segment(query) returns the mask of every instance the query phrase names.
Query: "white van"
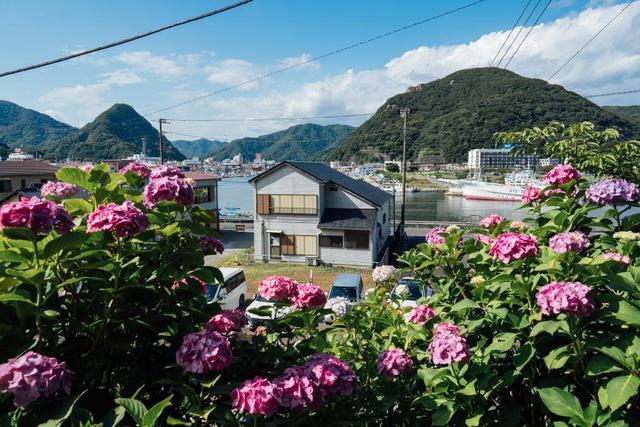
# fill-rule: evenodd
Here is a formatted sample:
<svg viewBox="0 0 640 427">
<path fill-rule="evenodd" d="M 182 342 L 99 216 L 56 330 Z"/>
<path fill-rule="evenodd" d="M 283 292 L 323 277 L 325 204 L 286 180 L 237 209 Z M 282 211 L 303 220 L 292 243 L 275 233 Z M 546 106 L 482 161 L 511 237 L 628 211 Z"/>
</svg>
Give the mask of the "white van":
<svg viewBox="0 0 640 427">
<path fill-rule="evenodd" d="M 246 304 L 247 287 L 245 275 L 243 270 L 239 268 L 222 267 L 220 270 L 224 278 L 224 285 L 214 284 L 207 284 L 207 293 L 206 298 L 208 303 L 218 302 L 222 309 L 233 309 L 242 307 Z"/>
</svg>

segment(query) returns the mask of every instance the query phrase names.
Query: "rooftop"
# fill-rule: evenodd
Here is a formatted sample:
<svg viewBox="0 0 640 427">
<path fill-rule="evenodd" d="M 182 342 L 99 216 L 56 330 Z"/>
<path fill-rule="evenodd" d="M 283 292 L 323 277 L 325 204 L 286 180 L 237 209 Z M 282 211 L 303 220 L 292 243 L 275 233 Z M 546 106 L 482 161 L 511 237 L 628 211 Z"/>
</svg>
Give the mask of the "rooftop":
<svg viewBox="0 0 640 427">
<path fill-rule="evenodd" d="M 60 167 L 44 161 L 38 160 L 6 160 L 4 161 L 0 161 L 0 177 L 37 175 L 49 175 L 53 176 Z"/>
<path fill-rule="evenodd" d="M 324 229 L 359 230 L 371 230 L 376 217 L 376 209 L 341 209 L 327 208 L 324 212 L 319 224 L 317 228 Z"/>
<path fill-rule="evenodd" d="M 196 181 L 203 180 L 218 180 L 219 178 L 218 176 L 197 171 L 187 171 L 186 170 L 185 175 L 186 178 L 190 178 Z"/>
</svg>

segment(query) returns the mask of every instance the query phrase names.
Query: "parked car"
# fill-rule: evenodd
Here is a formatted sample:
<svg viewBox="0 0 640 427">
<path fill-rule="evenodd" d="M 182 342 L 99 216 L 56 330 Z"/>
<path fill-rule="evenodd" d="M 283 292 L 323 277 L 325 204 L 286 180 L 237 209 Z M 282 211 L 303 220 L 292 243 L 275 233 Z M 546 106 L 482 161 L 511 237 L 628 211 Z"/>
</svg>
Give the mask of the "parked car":
<svg viewBox="0 0 640 427">
<path fill-rule="evenodd" d="M 288 307 L 277 307 L 275 302 L 267 300 L 257 293 L 255 298 L 247 308 L 246 311 L 249 327 L 254 330 L 258 326 L 263 325 L 271 321 L 285 316 L 288 312 Z M 251 313 L 255 309 L 266 309 L 270 314 L 265 315 L 261 314 Z"/>
<path fill-rule="evenodd" d="M 207 284 L 207 293 L 206 298 L 208 303 L 218 302 L 223 309 L 233 309 L 242 307 L 246 304 L 247 287 L 245 275 L 243 270 L 239 268 L 222 267 L 220 270 L 224 279 L 223 285 L 217 284 Z"/>
<path fill-rule="evenodd" d="M 413 307 L 417 306 L 417 301 L 421 298 L 430 298 L 432 294 L 432 291 L 430 287 L 424 284 L 418 279 L 411 277 L 404 277 L 395 285 L 391 293 L 392 297 L 396 298 L 401 301 L 400 303 L 401 307 Z"/>
<path fill-rule="evenodd" d="M 331 304 L 330 300 L 337 298 L 345 298 L 351 305 L 359 303 L 363 298 L 364 294 L 363 287 L 363 282 L 361 276 L 355 273 L 342 273 L 337 275 L 332 285 L 327 297 L 328 301 L 324 308 L 331 309 Z M 335 317 L 332 313 L 324 317 L 325 322 L 330 323 L 334 321 Z"/>
</svg>

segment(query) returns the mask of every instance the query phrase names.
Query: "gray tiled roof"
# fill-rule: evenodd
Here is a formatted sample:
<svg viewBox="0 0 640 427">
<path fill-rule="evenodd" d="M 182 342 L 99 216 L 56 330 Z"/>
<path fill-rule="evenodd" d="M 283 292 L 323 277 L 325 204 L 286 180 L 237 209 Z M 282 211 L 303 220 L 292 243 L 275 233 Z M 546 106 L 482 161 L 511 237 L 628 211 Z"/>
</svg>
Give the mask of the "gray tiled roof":
<svg viewBox="0 0 640 427">
<path fill-rule="evenodd" d="M 284 161 L 271 169 L 251 179 L 250 183 L 286 164 L 290 165 L 323 182 L 332 182 L 379 207 L 383 205 L 394 196 L 362 180 L 357 180 L 337 171 L 325 164 L 320 162 L 292 161 Z"/>
<path fill-rule="evenodd" d="M 325 210 L 317 228 L 349 230 L 371 230 L 376 217 L 376 209 L 338 209 L 330 208 Z"/>
</svg>

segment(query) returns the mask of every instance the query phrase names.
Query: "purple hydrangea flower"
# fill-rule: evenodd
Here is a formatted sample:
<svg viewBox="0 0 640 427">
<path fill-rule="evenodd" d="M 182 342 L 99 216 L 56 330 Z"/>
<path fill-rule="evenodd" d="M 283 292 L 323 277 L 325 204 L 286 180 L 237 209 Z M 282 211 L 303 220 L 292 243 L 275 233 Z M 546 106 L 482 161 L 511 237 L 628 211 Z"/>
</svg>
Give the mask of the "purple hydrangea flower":
<svg viewBox="0 0 640 427">
<path fill-rule="evenodd" d="M 578 231 L 573 232 L 559 233 L 550 238 L 549 242 L 549 246 L 555 253 L 565 253 L 570 251 L 572 252 L 579 253 L 591 246 L 591 244 L 587 236 L 583 233 Z"/>
<path fill-rule="evenodd" d="M 590 186 L 586 192 L 586 197 L 595 203 L 602 205 L 621 205 L 637 201 L 640 197 L 640 193 L 636 185 L 623 179 L 605 179 Z"/>
<path fill-rule="evenodd" d="M 223 370 L 229 367 L 232 361 L 232 354 L 230 342 L 226 337 L 210 329 L 205 330 L 186 335 L 183 339 L 182 345 L 176 353 L 176 360 L 186 371 L 194 373 L 206 373 Z"/>
<path fill-rule="evenodd" d="M 153 172 L 151 173 L 152 178 L 144 189 L 144 205 L 151 210 L 159 201 L 174 201 L 183 206 L 188 206 L 192 204 L 194 199 L 193 187 L 187 183 L 184 179 L 177 176 L 166 176 L 153 178 Z"/>
</svg>

